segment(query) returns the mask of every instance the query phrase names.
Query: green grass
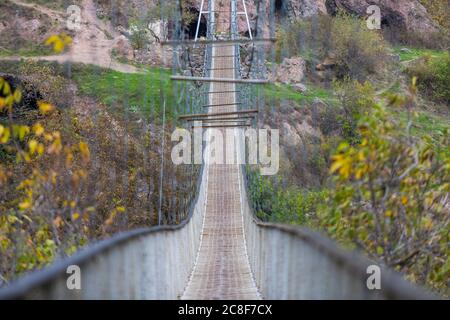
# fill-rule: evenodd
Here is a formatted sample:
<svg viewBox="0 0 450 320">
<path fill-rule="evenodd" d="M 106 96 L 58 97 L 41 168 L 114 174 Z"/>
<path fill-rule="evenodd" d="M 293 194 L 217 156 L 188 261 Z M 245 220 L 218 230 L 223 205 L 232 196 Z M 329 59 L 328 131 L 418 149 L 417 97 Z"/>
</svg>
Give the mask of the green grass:
<svg viewBox="0 0 450 320">
<path fill-rule="evenodd" d="M 61 0 L 55 0 L 51 1 L 45 0 L 25 0 L 22 2 L 33 4 L 37 4 L 45 7 L 63 12 L 64 12 L 69 5 L 67 1 Z M 81 5 L 81 0 L 72 0 L 69 4 Z"/>
<path fill-rule="evenodd" d="M 278 100 L 288 100 L 298 102 L 313 102 L 315 98 L 318 98 L 325 102 L 334 102 L 335 100 L 330 90 L 309 85 L 307 85 L 307 89 L 305 93 L 298 92 L 289 85 L 281 84 L 269 84 L 264 87 L 265 97 L 269 99 Z"/>
<path fill-rule="evenodd" d="M 448 149 L 448 146 L 443 146 L 438 142 L 445 137 L 446 132 L 450 132 L 450 119 L 446 116 L 441 116 L 425 111 L 420 111 L 415 114 L 417 115 L 412 115 L 411 135 L 421 137 L 429 136 L 437 147 L 443 147 Z M 408 121 L 408 115 L 407 111 L 393 111 L 395 115 L 394 116 L 404 125 L 406 125 Z"/>
<path fill-rule="evenodd" d="M 169 120 L 175 116 L 174 99 L 170 77 L 170 70 L 158 68 L 147 68 L 143 74 L 130 74 L 89 66 L 77 66 L 73 71 L 73 77 L 79 88 L 80 94 L 90 96 L 105 104 L 116 108 L 120 110 L 127 110 L 133 113 L 140 113 L 145 116 L 156 116 L 161 114 L 162 110 L 160 93 L 162 89 L 166 98 L 166 109 Z"/>
<path fill-rule="evenodd" d="M 0 49 L 0 57 L 17 56 L 25 57 L 44 56 L 53 54 L 51 50 L 48 48 L 41 46 L 25 46 L 16 50 L 6 49 Z"/>
<path fill-rule="evenodd" d="M 403 47 L 399 47 L 394 49 L 394 52 L 400 56 L 400 58 L 401 62 L 414 60 L 421 57 L 426 56 L 437 57 L 441 57 L 446 55 L 449 53 L 446 51 L 432 50 L 428 49 L 408 48 L 410 50 L 406 52 L 402 52 L 401 48 L 405 48 Z"/>
</svg>

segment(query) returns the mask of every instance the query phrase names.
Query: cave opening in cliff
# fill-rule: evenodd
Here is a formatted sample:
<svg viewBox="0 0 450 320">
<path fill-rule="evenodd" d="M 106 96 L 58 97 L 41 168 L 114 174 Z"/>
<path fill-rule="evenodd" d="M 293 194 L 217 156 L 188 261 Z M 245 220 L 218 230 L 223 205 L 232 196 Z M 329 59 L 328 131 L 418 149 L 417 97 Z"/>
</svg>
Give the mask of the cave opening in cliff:
<svg viewBox="0 0 450 320">
<path fill-rule="evenodd" d="M 195 8 L 189 8 L 188 10 L 188 14 L 191 18 L 190 20 L 187 24 L 185 28 L 185 35 L 190 39 L 194 39 L 195 37 L 198 22 L 199 12 L 200 11 Z M 200 22 L 199 28 L 198 37 L 206 37 L 207 33 L 207 21 L 205 15 L 202 15 Z"/>
<path fill-rule="evenodd" d="M 286 5 L 284 0 L 275 0 L 275 8 L 274 6 L 275 15 L 279 17 L 280 18 L 286 16 Z"/>
</svg>

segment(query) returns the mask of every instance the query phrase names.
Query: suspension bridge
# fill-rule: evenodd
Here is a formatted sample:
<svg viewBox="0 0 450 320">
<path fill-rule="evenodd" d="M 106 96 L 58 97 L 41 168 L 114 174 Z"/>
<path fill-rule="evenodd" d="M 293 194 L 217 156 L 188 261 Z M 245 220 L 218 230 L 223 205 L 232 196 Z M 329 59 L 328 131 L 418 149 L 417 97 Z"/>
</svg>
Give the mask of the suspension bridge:
<svg viewBox="0 0 450 320">
<path fill-rule="evenodd" d="M 47 268 L 27 276 L 0 291 L 0 298 L 5 299 L 420 299 L 428 297 L 427 293 L 413 286 L 389 270 L 381 269 L 381 288 L 372 291 L 367 285 L 368 267 L 375 264 L 359 254 L 342 251 L 330 240 L 306 228 L 260 222 L 254 213 L 254 206 L 248 196 L 246 166 L 237 161 L 231 164 L 209 163 L 207 154 L 198 177 L 195 196 L 187 217 L 178 225 L 163 225 L 126 232 L 92 245 L 71 257 L 59 261 Z M 174 39 L 165 43 L 173 47 L 175 65 L 172 80 L 180 84 L 185 98 L 196 102 L 178 118 L 191 130 L 199 127 L 206 132 L 212 128 L 223 131 L 231 130 L 237 134 L 244 128 L 258 126 L 258 86 L 267 82 L 264 78 L 264 52 L 273 39 L 264 37 L 261 24 L 252 31 L 245 1 L 230 0 L 218 2 L 201 0 L 195 40 L 182 40 L 179 33 L 174 32 Z M 200 75 L 186 68 L 189 49 L 203 47 L 204 66 Z M 67 287 L 69 266 L 79 266 L 82 288 L 72 290 Z M 230 147 L 224 149 L 224 158 L 245 158 L 241 146 Z M 245 67 L 241 60 L 241 44 L 251 45 L 251 64 Z M 202 16 L 206 16 L 208 25 L 206 38 L 199 39 L 199 27 Z M 241 16 L 248 28 L 248 37 L 241 38 L 238 25 Z M 259 20 L 264 16 L 265 6 L 257 7 Z"/>
</svg>

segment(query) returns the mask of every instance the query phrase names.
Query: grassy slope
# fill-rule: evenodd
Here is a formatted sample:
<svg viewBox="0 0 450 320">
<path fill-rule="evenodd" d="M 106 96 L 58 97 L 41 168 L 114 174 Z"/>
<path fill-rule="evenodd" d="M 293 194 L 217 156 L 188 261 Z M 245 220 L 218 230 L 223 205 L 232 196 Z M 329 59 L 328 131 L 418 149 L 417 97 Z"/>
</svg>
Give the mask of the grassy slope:
<svg viewBox="0 0 450 320">
<path fill-rule="evenodd" d="M 323 88 L 312 86 L 307 86 L 307 89 L 305 93 L 301 93 L 292 88 L 291 86 L 283 84 L 270 84 L 265 86 L 265 97 L 271 100 L 288 100 L 296 102 L 313 102 L 316 97 L 326 102 L 331 102 L 335 101 L 332 95 L 331 91 Z"/>
<path fill-rule="evenodd" d="M 405 48 L 409 50 L 405 51 L 401 51 L 404 47 L 396 47 L 398 48 L 394 48 L 394 53 L 398 54 L 400 57 L 400 61 L 402 62 L 414 60 L 421 57 L 425 56 L 438 57 L 442 57 L 449 53 L 445 51 L 433 50 L 427 49 L 409 48 Z"/>
<path fill-rule="evenodd" d="M 161 102 L 161 89 L 163 90 L 167 102 L 166 107 L 169 119 L 175 115 L 173 105 L 174 101 L 173 97 L 172 86 L 170 80 L 170 71 L 166 69 L 156 68 L 147 68 L 145 74 L 130 74 L 88 66 L 74 68 L 73 77 L 77 84 L 81 95 L 87 95 L 99 99 L 99 101 L 109 106 L 120 108 L 127 106 L 131 112 L 140 113 L 149 117 L 156 114 L 160 114 L 162 110 Z"/>
</svg>

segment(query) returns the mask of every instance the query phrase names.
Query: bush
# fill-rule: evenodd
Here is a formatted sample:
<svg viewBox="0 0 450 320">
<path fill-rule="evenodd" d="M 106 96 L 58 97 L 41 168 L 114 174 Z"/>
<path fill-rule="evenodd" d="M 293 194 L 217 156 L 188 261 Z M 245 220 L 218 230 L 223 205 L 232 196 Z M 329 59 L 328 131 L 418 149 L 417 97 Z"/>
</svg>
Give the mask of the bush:
<svg viewBox="0 0 450 320">
<path fill-rule="evenodd" d="M 375 95 L 375 90 L 369 82 L 365 82 L 362 84 L 349 78 L 346 78 L 341 81 L 335 81 L 334 84 L 335 93 L 338 97 L 341 103 L 342 113 L 337 118 L 337 119 L 341 126 L 342 136 L 351 144 L 359 143 L 359 136 L 357 130 L 357 123 L 361 116 L 362 115 L 367 112 L 370 107 Z"/>
<path fill-rule="evenodd" d="M 362 249 L 372 257 L 382 261 L 388 266 L 405 273 L 410 280 L 430 286 L 448 293 L 449 248 L 450 220 L 446 207 L 449 192 L 450 162 L 448 151 L 444 151 L 450 143 L 448 133 L 444 134 L 440 143 L 443 149 L 437 148 L 433 143 L 431 137 L 416 137 L 411 135 L 408 126 L 401 127 L 388 113 L 384 104 L 373 104 L 373 110 L 360 118 L 358 130 L 361 140 L 354 147 L 345 142 L 340 145 L 334 156 L 330 171 L 334 174 L 334 187 L 329 200 L 319 211 L 319 224 L 331 236 L 345 243 Z M 407 104 L 410 98 L 391 96 L 389 102 L 401 106 Z M 415 93 L 415 88 L 411 89 L 411 96 Z"/>
<path fill-rule="evenodd" d="M 278 56 L 284 51 L 287 55 L 297 55 L 301 54 L 304 58 L 311 62 L 314 66 L 328 57 L 332 57 L 336 64 L 335 70 L 337 78 L 343 78 L 347 76 L 363 81 L 370 75 L 380 73 L 384 70 L 389 60 L 387 47 L 385 42 L 377 31 L 372 31 L 368 29 L 364 21 L 347 14 L 341 13 L 335 17 L 323 16 L 315 17 L 297 22 L 289 26 L 288 30 L 281 32 L 283 36 L 277 47 Z"/>
<path fill-rule="evenodd" d="M 419 60 L 415 60 L 414 63 L 409 66 L 406 71 L 411 77 L 415 76 L 418 78 L 419 88 L 428 96 L 438 102 L 450 103 L 450 55 L 446 55 L 441 57 L 432 58 L 428 56 Z"/>
<path fill-rule="evenodd" d="M 66 107 L 70 105 L 73 98 L 73 96 L 67 81 L 63 76 L 55 74 L 54 68 L 50 65 L 46 64 L 42 64 L 39 62 L 30 60 L 26 60 L 21 63 L 18 69 L 18 73 L 22 78 L 26 80 L 25 91 L 32 91 L 39 87 L 39 93 L 42 97 L 42 99 L 60 107 Z"/>
<path fill-rule="evenodd" d="M 327 194 L 327 190 L 312 190 L 300 189 L 292 187 L 287 188 L 282 181 L 269 177 L 261 176 L 255 171 L 248 172 L 249 180 L 249 193 L 250 201 L 253 205 L 256 215 L 263 221 L 301 225 L 308 223 L 308 217 L 314 214 L 319 203 L 323 202 Z"/>
</svg>

